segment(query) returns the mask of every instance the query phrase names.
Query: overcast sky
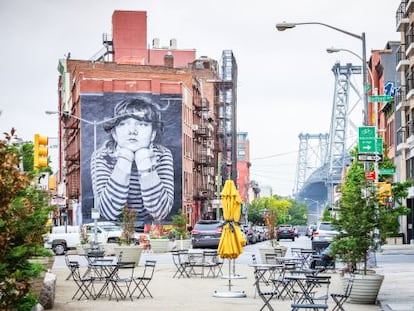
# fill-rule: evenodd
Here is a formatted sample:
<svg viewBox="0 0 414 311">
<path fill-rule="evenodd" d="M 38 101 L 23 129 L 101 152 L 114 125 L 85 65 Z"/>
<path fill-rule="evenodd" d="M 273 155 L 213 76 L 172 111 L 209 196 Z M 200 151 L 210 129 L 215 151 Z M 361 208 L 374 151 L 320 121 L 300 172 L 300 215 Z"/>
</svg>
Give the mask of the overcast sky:
<svg viewBox="0 0 414 311">
<path fill-rule="evenodd" d="M 399 40 L 400 34 L 396 32 L 395 14 L 400 0 L 261 0 L 257 1 L 213 0 L 206 1 L 188 0 L 73 0 L 69 1 L 47 0 L 0 0 L 0 30 L 2 42 L 0 52 L 0 132 L 9 131 L 11 127 L 15 127 L 19 136 L 26 140 L 33 140 L 33 134 L 38 133 L 52 137 L 57 137 L 57 117 L 45 115 L 44 110 L 57 110 L 58 59 L 65 57 L 70 51 L 72 59 L 88 59 L 102 48 L 102 33 L 111 33 L 111 18 L 114 10 L 147 10 L 148 22 L 148 45 L 155 38 L 159 38 L 162 46 L 167 46 L 172 38 L 177 39 L 179 49 L 197 49 L 197 57 L 208 56 L 219 60 L 223 50 L 233 50 L 238 66 L 238 130 L 248 132 L 251 146 L 251 179 L 272 187 L 274 192 L 281 195 L 291 195 L 294 187 L 300 133 L 328 133 L 330 125 L 334 88 L 334 76 L 331 70 L 336 61 L 360 65 L 360 61 L 350 53 L 326 54 L 327 47 L 346 48 L 362 56 L 361 41 L 354 38 L 321 26 L 307 25 L 283 32 L 275 31 L 275 24 L 282 21 L 295 22 L 319 21 L 357 34 L 366 33 L 367 55 L 373 49 L 383 49 L 388 41 Z"/>
</svg>

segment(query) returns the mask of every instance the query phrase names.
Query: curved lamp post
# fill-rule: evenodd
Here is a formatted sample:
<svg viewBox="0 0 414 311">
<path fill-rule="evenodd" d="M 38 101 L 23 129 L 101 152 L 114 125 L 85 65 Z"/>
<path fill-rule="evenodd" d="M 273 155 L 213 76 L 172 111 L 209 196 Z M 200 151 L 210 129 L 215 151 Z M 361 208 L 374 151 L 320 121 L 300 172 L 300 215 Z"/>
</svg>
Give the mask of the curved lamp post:
<svg viewBox="0 0 414 311">
<path fill-rule="evenodd" d="M 362 61 L 364 60 L 356 53 L 350 50 L 342 48 L 334 48 L 332 47 L 325 50 L 329 53 L 335 53 L 343 51 L 347 52 L 353 55 Z M 374 108 L 375 120 L 376 120 L 374 124 L 375 128 L 376 137 L 377 137 L 378 125 L 378 103 L 375 103 Z M 378 184 L 378 180 L 379 170 L 378 163 L 376 160 L 374 163 L 374 184 L 376 185 Z M 372 72 L 368 67 L 367 70 L 370 75 L 371 81 L 373 85 L 373 93 L 374 95 L 378 95 L 378 87 L 375 86 L 375 81 Z M 375 235 L 376 233 L 378 237 L 377 240 L 377 247 L 379 248 L 381 247 L 380 242 L 379 233 L 379 229 L 375 227 Z M 375 140 L 375 151 L 377 148 L 377 140 Z M 376 204 L 376 210 L 378 213 L 378 204 Z M 366 165 L 364 170 L 368 170 L 367 165 Z"/>
<path fill-rule="evenodd" d="M 362 63 L 363 81 L 364 91 L 363 95 L 364 107 L 364 125 L 368 124 L 368 100 L 366 92 L 367 84 L 367 74 L 366 76 L 367 71 L 366 50 L 366 44 L 365 33 L 363 32 L 359 35 L 324 23 L 318 22 L 308 22 L 292 23 L 285 22 L 281 23 L 277 23 L 275 28 L 279 31 L 283 31 L 287 29 L 295 28 L 296 26 L 307 25 L 318 25 L 329 28 L 333 30 L 337 31 L 357 39 L 361 40 L 362 44 Z"/>
</svg>

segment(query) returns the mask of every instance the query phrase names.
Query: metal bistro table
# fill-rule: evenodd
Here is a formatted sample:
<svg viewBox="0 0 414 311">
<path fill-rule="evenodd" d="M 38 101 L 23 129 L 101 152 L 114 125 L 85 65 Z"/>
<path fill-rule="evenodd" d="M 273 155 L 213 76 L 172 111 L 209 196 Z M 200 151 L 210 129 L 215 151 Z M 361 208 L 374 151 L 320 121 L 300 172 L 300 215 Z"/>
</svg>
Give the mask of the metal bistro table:
<svg viewBox="0 0 414 311">
<path fill-rule="evenodd" d="M 96 277 L 94 277 L 94 283 L 103 281 L 103 285 L 94 298 L 95 299 L 100 298 L 105 291 L 105 290 L 109 289 L 110 282 L 111 278 L 117 274 L 118 268 L 118 264 L 115 256 L 114 259 L 106 259 L 108 258 L 97 259 L 90 264 L 91 270 L 96 273 Z"/>
</svg>

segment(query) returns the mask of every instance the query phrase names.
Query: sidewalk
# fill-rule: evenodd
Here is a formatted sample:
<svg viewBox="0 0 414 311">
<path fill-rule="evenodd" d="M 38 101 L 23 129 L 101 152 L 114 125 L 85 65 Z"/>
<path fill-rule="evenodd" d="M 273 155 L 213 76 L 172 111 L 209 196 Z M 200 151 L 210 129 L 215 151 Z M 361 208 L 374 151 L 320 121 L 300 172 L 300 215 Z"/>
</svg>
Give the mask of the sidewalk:
<svg viewBox="0 0 414 311">
<path fill-rule="evenodd" d="M 384 311 L 414 311 L 414 245 L 383 245 L 383 252 L 379 255 L 378 268 L 374 269 L 379 273 L 384 274 L 385 276 L 378 298 Z"/>
<path fill-rule="evenodd" d="M 219 298 L 213 297 L 214 291 L 225 292 L 229 290 L 229 280 L 220 278 L 205 278 L 177 279 L 172 277 L 176 269 L 172 264 L 158 264 L 150 288 L 154 298 L 147 298 L 137 299 L 133 301 L 127 300 L 117 302 L 102 298 L 90 301 L 84 300 L 73 302 L 71 298 L 76 289 L 74 281 L 65 281 L 68 271 L 67 267 L 55 268 L 51 271 L 57 275 L 57 289 L 54 310 L 89 310 L 110 311 L 123 309 L 121 311 L 136 310 L 163 310 L 176 311 L 180 310 L 215 311 L 228 310 L 247 311 L 258 310 L 262 307 L 263 303 L 259 297 L 255 297 L 253 269 L 245 264 L 236 265 L 236 273 L 247 278 L 232 280 L 232 291 L 245 291 L 247 298 Z M 381 310 L 380 305 L 363 305 L 346 303 L 346 311 L 376 311 Z M 342 292 L 342 288 L 339 273 L 330 273 L 332 280 L 329 292 Z M 276 310 L 290 310 L 291 300 L 275 300 L 271 303 Z M 329 300 L 330 309 L 334 307 L 333 300 Z M 150 254 L 151 258 L 156 259 L 157 254 Z M 226 274 L 226 266 L 223 266 L 224 274 Z"/>
</svg>

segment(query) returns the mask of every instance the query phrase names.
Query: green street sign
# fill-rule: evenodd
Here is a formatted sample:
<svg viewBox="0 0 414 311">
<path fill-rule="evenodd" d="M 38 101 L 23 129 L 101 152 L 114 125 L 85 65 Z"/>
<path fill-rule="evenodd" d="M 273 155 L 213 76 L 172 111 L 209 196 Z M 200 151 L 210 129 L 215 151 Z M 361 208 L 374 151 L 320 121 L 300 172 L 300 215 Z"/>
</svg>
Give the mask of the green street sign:
<svg viewBox="0 0 414 311">
<path fill-rule="evenodd" d="M 379 174 L 382 175 L 393 175 L 395 173 L 395 169 L 391 168 L 387 168 L 389 169 L 379 169 Z"/>
<path fill-rule="evenodd" d="M 376 153 L 379 154 L 383 154 L 383 139 L 382 137 L 378 137 L 377 139 L 376 148 Z"/>
<path fill-rule="evenodd" d="M 358 143 L 358 149 L 359 153 L 367 153 L 372 154 L 374 153 L 383 155 L 383 139 L 381 138 L 359 138 Z"/>
<path fill-rule="evenodd" d="M 393 97 L 389 95 L 371 95 L 373 96 L 369 96 L 369 102 L 389 102 L 393 100 Z"/>
<path fill-rule="evenodd" d="M 364 126 L 358 128 L 359 139 L 372 138 L 372 139 L 375 138 L 376 135 L 375 126 Z"/>
</svg>

